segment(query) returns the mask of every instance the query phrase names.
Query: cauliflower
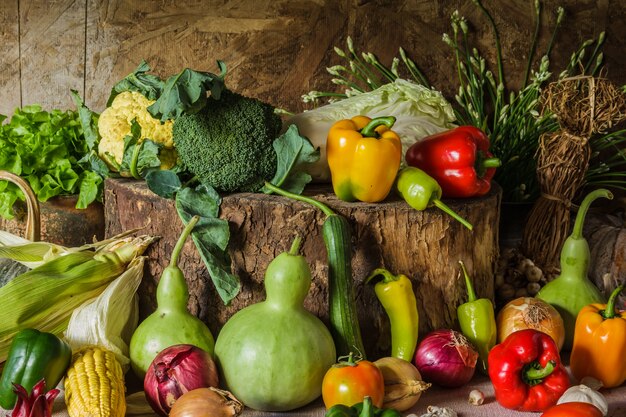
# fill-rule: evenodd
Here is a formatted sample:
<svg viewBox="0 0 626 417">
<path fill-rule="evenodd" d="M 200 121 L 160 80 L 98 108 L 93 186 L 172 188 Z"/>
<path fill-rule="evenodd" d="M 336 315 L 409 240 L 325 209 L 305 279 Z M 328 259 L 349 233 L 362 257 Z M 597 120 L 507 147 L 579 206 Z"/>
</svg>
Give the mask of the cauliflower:
<svg viewBox="0 0 626 417">
<path fill-rule="evenodd" d="M 99 155 L 106 161 L 115 161 L 118 165 L 122 163 L 124 148 L 124 138 L 131 133 L 131 124 L 134 118 L 141 127 L 142 140 L 146 138 L 163 145 L 162 169 L 171 168 L 176 162 L 172 130 L 174 121 L 170 120 L 162 124 L 158 119 L 153 118 L 147 109 L 154 102 L 137 92 L 125 91 L 116 96 L 110 106 L 101 113 L 98 123 L 98 129 L 101 137 L 98 148 Z"/>
</svg>

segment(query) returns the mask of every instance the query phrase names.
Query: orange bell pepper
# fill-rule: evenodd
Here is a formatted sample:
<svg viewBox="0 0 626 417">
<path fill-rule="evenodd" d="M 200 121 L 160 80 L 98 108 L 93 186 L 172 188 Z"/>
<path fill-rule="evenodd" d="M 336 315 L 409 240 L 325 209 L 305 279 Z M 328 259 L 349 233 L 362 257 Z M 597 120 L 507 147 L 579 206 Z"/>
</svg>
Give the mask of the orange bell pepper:
<svg viewBox="0 0 626 417">
<path fill-rule="evenodd" d="M 330 128 L 327 140 L 327 158 L 334 191 L 338 198 L 344 201 L 378 202 L 385 199 L 393 186 L 402 158 L 402 145 L 399 137 L 394 131 L 390 130 L 396 119 L 392 116 L 371 119 L 366 116 L 356 116 L 351 119 L 346 119 L 338 121 Z"/>
<path fill-rule="evenodd" d="M 575 326 L 573 346 L 570 358 L 570 366 L 573 376 L 579 380 L 586 376 L 593 377 L 601 381 L 604 388 L 611 388 L 619 386 L 626 380 L 626 323 L 626 310 L 616 310 L 615 305 L 616 299 L 624 286 L 620 285 L 612 293 L 606 305 L 594 303 L 583 307 L 577 317 Z"/>
</svg>

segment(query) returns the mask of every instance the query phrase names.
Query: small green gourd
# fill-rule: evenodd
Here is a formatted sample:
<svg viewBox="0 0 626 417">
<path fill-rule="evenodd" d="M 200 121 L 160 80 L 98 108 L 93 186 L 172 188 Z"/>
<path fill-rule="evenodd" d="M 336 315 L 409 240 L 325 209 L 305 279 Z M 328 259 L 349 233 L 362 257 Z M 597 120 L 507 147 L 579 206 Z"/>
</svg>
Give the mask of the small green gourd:
<svg viewBox="0 0 626 417">
<path fill-rule="evenodd" d="M 221 372 L 220 379 L 229 391 L 247 406 L 256 410 L 271 411 L 287 411 L 306 405 L 320 396 L 323 377 L 336 360 L 336 352 L 332 337 L 329 331 L 319 319 L 304 308 L 303 303 L 311 285 L 311 273 L 305 258 L 298 254 L 301 239 L 297 236 L 289 252 L 278 255 L 268 266 L 265 273 L 266 300 L 246 307 L 230 318 L 219 333 L 215 347 L 216 361 Z"/>
<path fill-rule="evenodd" d="M 182 270 L 178 267 L 177 262 L 185 242 L 199 219 L 198 215 L 194 216 L 185 227 L 172 253 L 169 266 L 164 269 L 159 281 L 156 292 L 157 300 L 157 309 L 140 324 L 132 335 L 130 343 L 130 354 L 131 366 L 136 375 L 143 379 L 151 362 L 162 349 L 178 344 L 190 344 L 198 347 L 213 355 L 214 351 L 214 339 L 208 327 L 201 320 L 189 313 L 187 306 L 189 297 L 188 288 Z"/>
<path fill-rule="evenodd" d="M 565 241 L 560 256 L 560 275 L 552 281 L 548 283 L 537 293 L 536 297 L 554 306 L 562 317 L 565 327 L 565 341 L 563 346 L 564 350 L 570 350 L 572 346 L 576 318 L 580 309 L 585 306 L 594 303 L 606 304 L 606 300 L 595 285 L 588 278 L 588 271 L 591 256 L 589 246 L 582 233 L 585 217 L 589 207 L 594 200 L 603 197 L 611 200 L 614 195 L 607 189 L 598 189 L 588 194 L 579 207 L 572 233 Z"/>
</svg>

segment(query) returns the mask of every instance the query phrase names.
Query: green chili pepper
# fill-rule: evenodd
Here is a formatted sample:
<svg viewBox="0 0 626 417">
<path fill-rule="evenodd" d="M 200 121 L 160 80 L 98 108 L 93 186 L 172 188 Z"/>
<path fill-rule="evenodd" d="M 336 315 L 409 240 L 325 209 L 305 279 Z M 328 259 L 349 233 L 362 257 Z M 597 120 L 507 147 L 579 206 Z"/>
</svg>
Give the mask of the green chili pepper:
<svg viewBox="0 0 626 417">
<path fill-rule="evenodd" d="M 396 188 L 401 197 L 412 207 L 420 211 L 430 207 L 435 206 L 447 213 L 472 231 L 473 226 L 441 201 L 442 191 L 441 187 L 435 179 L 420 169 L 415 167 L 408 166 L 402 169 L 398 174 L 396 182 Z"/>
<path fill-rule="evenodd" d="M 60 382 L 71 361 L 71 349 L 68 344 L 52 333 L 41 332 L 35 329 L 28 328 L 20 331 L 13 338 L 6 362 L 0 380 L 0 406 L 7 410 L 12 409 L 15 405 L 17 397 L 13 389 L 13 383 L 20 385 L 30 393 L 36 383 L 43 379 L 47 390 L 52 389 Z"/>
<path fill-rule="evenodd" d="M 458 306 L 457 310 L 457 314 L 461 331 L 472 343 L 478 351 L 480 360 L 480 368 L 483 372 L 487 371 L 488 356 L 489 352 L 496 342 L 497 330 L 493 305 L 490 299 L 484 298 L 477 298 L 470 278 L 463 262 L 459 261 L 464 277 L 467 290 L 468 298 L 467 302 Z"/>
<path fill-rule="evenodd" d="M 365 280 L 366 283 L 379 276 L 383 278 L 377 282 L 374 287 L 376 295 L 385 309 L 390 320 L 392 341 L 391 346 L 391 356 L 399 358 L 410 362 L 413 358 L 414 353 L 417 345 L 419 319 L 415 296 L 410 279 L 404 274 L 395 275 L 383 268 L 377 268 Z"/>
</svg>

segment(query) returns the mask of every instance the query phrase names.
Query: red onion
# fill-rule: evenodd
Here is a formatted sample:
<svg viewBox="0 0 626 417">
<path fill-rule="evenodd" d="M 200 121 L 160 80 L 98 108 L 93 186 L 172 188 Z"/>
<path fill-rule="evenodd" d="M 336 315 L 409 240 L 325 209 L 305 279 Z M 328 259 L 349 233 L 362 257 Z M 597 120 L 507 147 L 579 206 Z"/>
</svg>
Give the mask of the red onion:
<svg viewBox="0 0 626 417">
<path fill-rule="evenodd" d="M 425 381 L 434 383 L 443 387 L 459 387 L 469 382 L 474 375 L 478 354 L 467 338 L 457 331 L 446 329 L 442 329 L 431 332 L 422 340 L 417 349 L 414 362 L 420 373 Z"/>
<path fill-rule="evenodd" d="M 218 387 L 218 375 L 216 366 L 210 354 L 195 346 L 187 344 L 178 344 L 165 349 L 158 354 L 148 368 L 144 381 L 144 389 L 147 401 L 155 412 L 163 416 L 167 416 L 172 406 L 180 396 L 189 391 L 199 388 Z"/>
</svg>

